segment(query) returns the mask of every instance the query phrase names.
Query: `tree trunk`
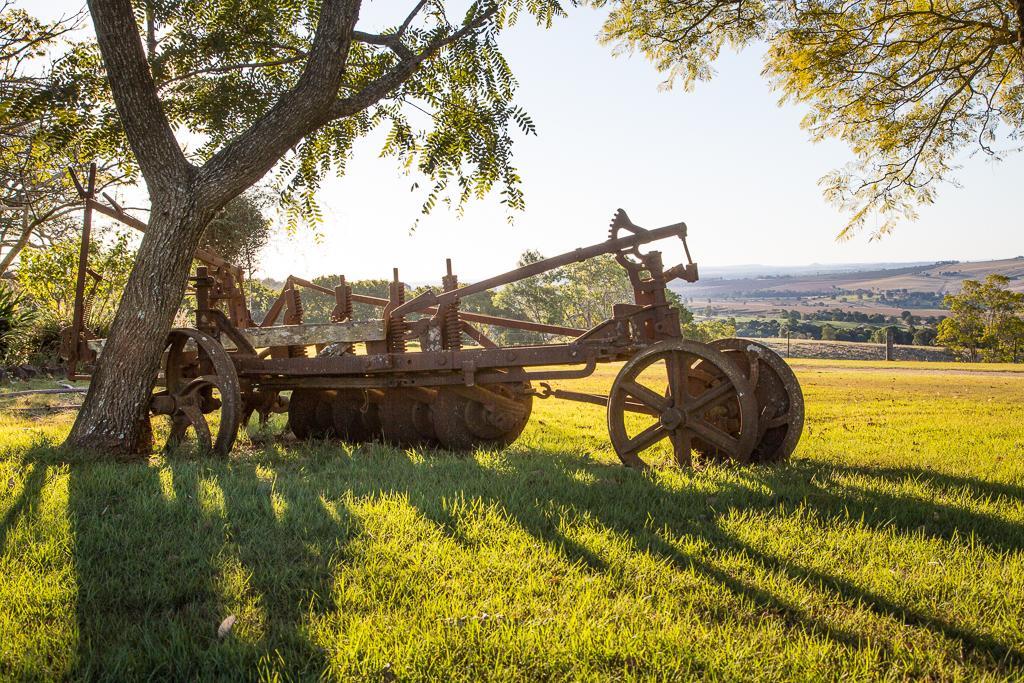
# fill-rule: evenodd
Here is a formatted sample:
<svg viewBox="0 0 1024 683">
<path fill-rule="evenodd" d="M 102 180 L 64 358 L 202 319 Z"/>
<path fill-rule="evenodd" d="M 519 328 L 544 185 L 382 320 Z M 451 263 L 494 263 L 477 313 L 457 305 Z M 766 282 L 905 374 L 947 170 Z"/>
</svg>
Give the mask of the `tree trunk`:
<svg viewBox="0 0 1024 683">
<path fill-rule="evenodd" d="M 101 451 L 117 458 L 147 453 L 152 449 L 148 418 L 149 402 L 157 376 L 166 338 L 183 296 L 195 249 L 203 229 L 216 210 L 198 207 L 190 182 L 172 192 L 170 197 L 154 196 L 150 223 L 143 240 L 107 340 L 102 357 L 91 380 L 89 390 L 65 446 Z"/>
<path fill-rule="evenodd" d="M 4 274 L 15 258 L 27 245 L 36 226 L 29 221 L 29 210 L 26 206 L 23 210 L 22 230 L 19 238 L 0 262 L 0 275 Z"/>
</svg>

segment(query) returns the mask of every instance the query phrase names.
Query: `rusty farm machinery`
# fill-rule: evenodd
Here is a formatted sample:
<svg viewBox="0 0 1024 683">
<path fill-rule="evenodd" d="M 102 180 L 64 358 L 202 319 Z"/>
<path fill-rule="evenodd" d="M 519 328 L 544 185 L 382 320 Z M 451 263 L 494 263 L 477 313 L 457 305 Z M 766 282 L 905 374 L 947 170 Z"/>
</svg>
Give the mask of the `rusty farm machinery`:
<svg viewBox="0 0 1024 683">
<path fill-rule="evenodd" d="M 764 345 L 747 340 L 723 339 L 704 344 L 682 338 L 678 312 L 665 296 L 671 280 L 697 281 L 698 271 L 689 254 L 684 223 L 649 230 L 636 226 L 621 209 L 614 215 L 607 240 L 461 287 L 449 263 L 440 287 L 410 298 L 395 270 L 387 298 L 355 293 L 343 279 L 333 290 L 292 275 L 262 321 L 255 323 L 245 302 L 243 269 L 200 249 L 190 291 L 195 298 L 195 327 L 171 330 L 149 412 L 170 419 L 169 445 L 177 444 L 191 430 L 203 449 L 226 455 L 254 413 L 287 412 L 289 428 L 298 439 L 378 440 L 404 447 L 434 445 L 454 450 L 504 446 L 516 440 L 529 420 L 534 400 L 553 398 L 605 406 L 611 444 L 624 464 L 637 467 L 672 459 L 684 467 L 697 459 L 738 464 L 786 460 L 800 439 L 804 417 L 802 392 L 786 361 Z M 616 304 L 610 318 L 588 330 L 504 318 L 459 310 L 463 298 L 601 255 L 612 255 L 628 275 L 635 302 Z M 79 187 L 86 207 L 73 325 L 66 333 L 64 348 L 72 378 L 102 351 L 103 340 L 92 338 L 87 328 L 90 286 L 100 275 L 87 268 L 92 212 L 99 212 L 143 231 L 147 227 L 110 200 L 97 201 L 90 180 Z M 588 377 L 600 363 L 623 363 L 607 395 L 552 388 L 547 382 Z M 545 333 L 563 342 L 501 347 L 486 336 L 481 325 Z M 330 322 L 303 322 L 302 290 L 321 292 L 335 300 Z M 687 262 L 665 268 L 660 251 L 641 251 L 644 244 L 677 239 Z M 353 320 L 355 302 L 381 307 L 379 318 Z"/>
</svg>

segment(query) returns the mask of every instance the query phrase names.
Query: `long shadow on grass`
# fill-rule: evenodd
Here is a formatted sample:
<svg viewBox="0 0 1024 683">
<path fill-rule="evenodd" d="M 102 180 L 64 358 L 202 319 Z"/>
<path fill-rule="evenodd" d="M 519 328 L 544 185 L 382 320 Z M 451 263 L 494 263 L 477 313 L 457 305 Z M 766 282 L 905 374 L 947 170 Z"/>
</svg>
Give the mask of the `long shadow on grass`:
<svg viewBox="0 0 1024 683">
<path fill-rule="evenodd" d="M 326 594 L 329 552 L 314 557 L 305 545 L 312 533 L 325 546 L 345 538 L 334 521 L 310 509 L 309 491 L 297 491 L 287 475 L 276 484 L 288 512 L 279 518 L 270 503 L 270 486 L 257 477 L 253 463 L 204 460 L 172 459 L 161 466 L 147 463 L 70 463 L 69 509 L 78 587 L 78 652 L 72 678 L 207 680 L 250 678 L 260 663 L 304 676 L 324 669 L 324 653 L 307 638 L 305 619 L 309 607 Z M 227 616 L 239 590 L 248 593 L 263 612 L 262 629 L 250 622 L 235 627 L 257 631 L 247 638 L 217 636 L 218 625 Z M 230 560 L 237 559 L 240 571 L 229 572 Z"/>
<path fill-rule="evenodd" d="M 47 475 L 47 466 L 43 463 L 33 462 L 28 464 L 30 471 L 24 479 L 21 490 L 4 515 L 0 525 L 0 556 L 5 552 L 8 535 L 22 517 L 38 503 Z"/>
<path fill-rule="evenodd" d="M 684 554 L 663 539 L 658 529 L 673 538 L 688 536 L 707 539 L 717 551 L 744 555 L 770 572 L 780 573 L 795 582 L 816 585 L 829 599 L 864 605 L 881 616 L 927 629 L 958 642 L 990 667 L 1024 664 L 1024 652 L 993 637 L 964 628 L 949 619 L 920 611 L 868 590 L 847 579 L 771 556 L 730 535 L 717 524 L 717 514 L 709 514 L 707 495 L 698 492 L 670 491 L 649 477 L 617 467 L 589 463 L 558 453 L 540 453 L 533 457 L 509 457 L 500 469 L 481 468 L 472 460 L 461 461 L 438 458 L 420 465 L 397 453 L 377 470 L 379 478 L 369 485 L 345 484 L 356 496 L 393 491 L 407 492 L 412 504 L 459 541 L 455 520 L 446 512 L 442 501 L 459 495 L 498 503 L 526 530 L 541 541 L 555 545 L 570 560 L 601 572 L 605 560 L 561 534 L 556 516 L 545 514 L 545 506 L 552 504 L 590 515 L 599 524 L 634 541 L 636 547 L 667 559 L 683 569 L 693 571 L 743 597 L 760 609 L 778 615 L 784 622 L 853 649 L 867 645 L 866 637 L 815 617 L 786 596 L 776 594 L 728 573 L 705 559 Z M 800 465 L 780 469 L 754 469 L 743 473 L 734 483 L 716 483 L 715 508 L 774 512 L 781 505 L 801 504 L 816 510 L 822 519 L 863 519 L 866 525 L 950 537 L 957 528 L 961 535 L 973 529 L 997 546 L 1020 533 L 1014 526 L 980 515 L 915 499 L 906 500 L 865 490 L 826 489 L 813 482 L 834 466 Z M 596 477 L 596 483 L 584 483 L 570 474 L 579 468 Z M 935 511 L 947 517 L 940 523 L 934 520 Z"/>
<path fill-rule="evenodd" d="M 977 539 L 997 549 L 1021 549 L 1020 528 L 989 516 L 845 483 L 860 476 L 900 480 L 912 475 L 938 489 L 967 489 L 981 496 L 1014 495 L 1013 490 L 932 473 L 896 472 L 801 462 L 781 469 L 753 469 L 714 480 L 714 510 L 705 494 L 693 489 L 670 490 L 655 478 L 555 452 L 505 456 L 494 467 L 440 453 L 415 460 L 400 452 L 372 447 L 350 459 L 339 449 L 303 446 L 294 453 L 274 452 L 232 462 L 171 459 L 161 468 L 148 464 L 71 463 L 69 502 L 78 585 L 79 649 L 74 676 L 190 678 L 239 677 L 262 661 L 305 676 L 325 668 L 327 656 L 308 634 L 309 615 L 330 610 L 332 571 L 346 544 L 358 531 L 339 505 L 340 521 L 328 516 L 319 499 L 399 492 L 458 542 L 465 543 L 444 502 L 460 495 L 497 503 L 527 532 L 593 573 L 607 570 L 605 558 L 562 534 L 559 510 L 588 515 L 598 524 L 633 541 L 636 546 L 723 587 L 785 623 L 852 650 L 865 646 L 865 636 L 816 617 L 789 596 L 777 594 L 720 568 L 714 561 L 718 553 L 740 554 L 769 571 L 815 587 L 829 599 L 865 606 L 879 615 L 928 630 L 962 644 L 971 658 L 987 667 L 1024 664 L 1019 648 L 959 626 L 948 617 L 925 613 L 868 590 L 847 579 L 767 554 L 722 529 L 715 510 L 734 509 L 770 512 L 799 504 L 813 508 L 823 521 L 861 519 L 866 526 L 945 538 L 973 531 Z M 217 640 L 216 628 L 227 612 L 224 571 L 226 559 L 233 559 L 248 578 L 238 590 L 253 598 L 263 623 L 246 637 Z M 35 462 L 21 496 L 4 517 L 3 535 L 40 490 L 45 479 L 44 458 Z M 705 538 L 716 550 L 710 555 L 687 555 L 665 538 Z"/>
<path fill-rule="evenodd" d="M 329 517 L 319 498 L 317 480 L 304 468 L 278 467 L 271 476 L 260 478 L 253 463 L 236 463 L 219 479 L 224 494 L 227 517 L 227 533 L 237 548 L 239 562 L 250 575 L 249 587 L 259 597 L 265 623 L 264 632 L 253 654 L 272 652 L 277 656 L 276 665 L 301 678 L 317 677 L 327 664 L 327 653 L 311 639 L 307 631 L 309 616 L 322 614 L 333 609 L 332 594 L 333 573 L 332 562 L 338 561 L 347 542 L 358 533 L 358 527 L 342 505 L 337 511 L 338 519 Z"/>
<path fill-rule="evenodd" d="M 443 455 L 429 456 L 425 463 L 415 462 L 401 452 L 378 452 L 357 457 L 352 477 L 320 482 L 326 496 L 339 497 L 349 492 L 357 496 L 403 493 L 422 515 L 442 528 L 451 538 L 472 548 L 460 535 L 457 521 L 448 512 L 444 503 L 460 496 L 498 503 L 520 527 L 544 543 L 554 546 L 570 561 L 597 573 L 607 570 L 607 562 L 591 550 L 565 536 L 559 529 L 560 511 L 550 505 L 590 513 L 597 522 L 633 539 L 639 549 L 650 551 L 723 586 L 735 594 L 745 597 L 759 608 L 781 616 L 789 625 L 798 625 L 829 640 L 853 648 L 863 644 L 860 635 L 824 622 L 782 597 L 733 576 L 700 558 L 684 555 L 648 529 L 648 519 L 671 519 L 682 533 L 701 535 L 739 548 L 737 544 L 715 529 L 713 523 L 689 521 L 705 511 L 705 499 L 695 494 L 669 493 L 635 472 L 618 467 L 583 465 L 578 459 L 554 454 L 541 454 L 534 458 L 509 458 L 500 469 L 480 467 L 476 461 Z M 753 506 L 760 498 L 756 492 L 738 485 L 720 496 Z M 585 485 L 568 475 L 582 466 L 599 477 L 596 485 Z"/>
</svg>

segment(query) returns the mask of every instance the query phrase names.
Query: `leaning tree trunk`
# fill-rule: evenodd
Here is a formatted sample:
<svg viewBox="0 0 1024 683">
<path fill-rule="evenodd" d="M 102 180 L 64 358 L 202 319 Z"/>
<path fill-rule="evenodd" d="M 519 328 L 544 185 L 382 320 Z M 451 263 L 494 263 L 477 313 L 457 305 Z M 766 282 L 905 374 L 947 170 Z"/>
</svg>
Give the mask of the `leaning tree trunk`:
<svg viewBox="0 0 1024 683">
<path fill-rule="evenodd" d="M 190 187 L 182 186 L 169 197 L 154 197 L 150 221 L 86 397 L 65 446 L 101 451 L 118 458 L 149 452 L 152 446 L 148 418 L 149 401 L 156 380 L 165 340 L 183 296 L 195 249 L 205 226 L 213 212 L 199 208 Z"/>
</svg>

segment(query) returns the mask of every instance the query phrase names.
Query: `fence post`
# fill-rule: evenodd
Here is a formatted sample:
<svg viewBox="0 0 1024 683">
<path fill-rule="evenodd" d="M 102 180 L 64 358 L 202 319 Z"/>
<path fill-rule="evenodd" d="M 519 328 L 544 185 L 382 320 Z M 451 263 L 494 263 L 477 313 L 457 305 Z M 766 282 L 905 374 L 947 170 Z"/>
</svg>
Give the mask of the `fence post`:
<svg viewBox="0 0 1024 683">
<path fill-rule="evenodd" d="M 885 361 L 893 361 L 894 343 L 894 332 L 892 327 L 887 327 L 886 330 L 885 353 Z"/>
</svg>

